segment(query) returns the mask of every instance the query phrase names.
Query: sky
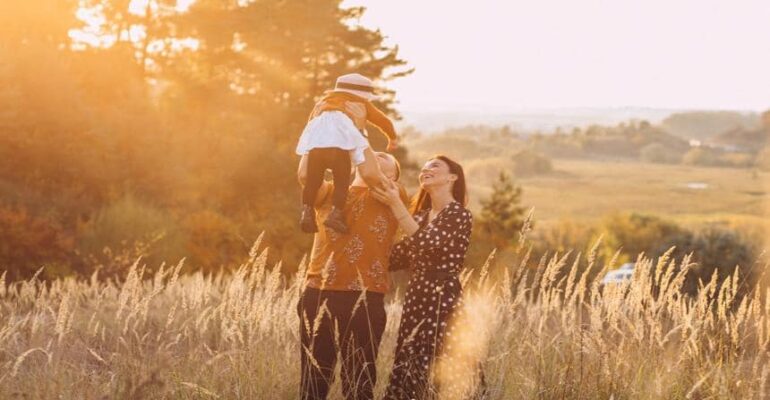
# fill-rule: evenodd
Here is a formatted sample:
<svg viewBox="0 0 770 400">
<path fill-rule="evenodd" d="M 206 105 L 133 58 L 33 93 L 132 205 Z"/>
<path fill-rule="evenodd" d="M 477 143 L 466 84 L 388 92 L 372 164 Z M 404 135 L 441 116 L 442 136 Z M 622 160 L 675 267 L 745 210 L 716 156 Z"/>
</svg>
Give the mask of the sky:
<svg viewBox="0 0 770 400">
<path fill-rule="evenodd" d="M 600 107 L 643 107 L 677 109 L 700 109 L 763 110 L 770 108 L 770 0 L 368 0 L 344 0 L 343 6 L 363 5 L 368 9 L 360 21 L 366 27 L 380 28 L 390 44 L 398 44 L 401 56 L 417 69 L 411 76 L 387 83 L 395 89 L 402 108 L 421 110 L 482 107 L 491 110 Z"/>
</svg>

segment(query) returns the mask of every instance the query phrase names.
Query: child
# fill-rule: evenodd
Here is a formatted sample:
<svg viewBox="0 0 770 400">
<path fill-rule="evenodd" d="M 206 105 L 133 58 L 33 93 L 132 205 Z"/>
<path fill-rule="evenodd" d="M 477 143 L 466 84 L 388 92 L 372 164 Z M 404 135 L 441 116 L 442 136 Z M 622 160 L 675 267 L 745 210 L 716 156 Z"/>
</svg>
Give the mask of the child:
<svg viewBox="0 0 770 400">
<path fill-rule="evenodd" d="M 365 118 L 383 132 L 389 139 L 388 150 L 394 149 L 397 142 L 397 137 L 392 121 L 370 102 L 376 98 L 371 80 L 359 74 L 348 74 L 339 77 L 336 82 L 335 89 L 326 93 L 316 105 L 300 138 L 296 150 L 297 155 L 307 155 L 307 179 L 302 195 L 303 209 L 300 224 L 303 231 L 309 233 L 318 231 L 313 205 L 317 192 L 322 184 L 325 171 L 331 169 L 334 181 L 332 204 L 333 208 L 325 221 L 324 225 L 341 233 L 347 233 L 348 229 L 343 212 L 347 196 L 351 173 L 351 164 L 357 166 L 364 162 L 364 151 L 370 146 L 363 130 L 359 130 L 354 122 L 356 115 L 347 115 L 346 103 L 358 103 L 361 109 L 365 109 Z"/>
</svg>

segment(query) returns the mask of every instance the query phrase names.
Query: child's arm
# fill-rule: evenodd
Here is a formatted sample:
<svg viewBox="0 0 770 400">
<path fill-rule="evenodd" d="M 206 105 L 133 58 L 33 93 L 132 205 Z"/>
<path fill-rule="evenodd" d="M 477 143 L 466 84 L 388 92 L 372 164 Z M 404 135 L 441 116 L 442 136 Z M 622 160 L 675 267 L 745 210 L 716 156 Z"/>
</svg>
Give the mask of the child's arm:
<svg viewBox="0 0 770 400">
<path fill-rule="evenodd" d="M 388 148 L 391 150 L 396 146 L 398 139 L 393 123 L 385 114 L 372 104 L 369 102 L 367 105 L 367 120 L 377 127 L 389 140 Z"/>
</svg>

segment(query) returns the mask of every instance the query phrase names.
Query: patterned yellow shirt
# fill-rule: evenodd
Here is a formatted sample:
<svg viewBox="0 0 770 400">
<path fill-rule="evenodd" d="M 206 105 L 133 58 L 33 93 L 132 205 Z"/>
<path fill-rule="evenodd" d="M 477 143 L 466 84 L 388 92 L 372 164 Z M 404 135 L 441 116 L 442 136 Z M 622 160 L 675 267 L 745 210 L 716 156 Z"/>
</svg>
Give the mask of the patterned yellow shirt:
<svg viewBox="0 0 770 400">
<path fill-rule="evenodd" d="M 356 291 L 365 289 L 371 292 L 386 293 L 389 287 L 388 260 L 397 230 L 398 225 L 389 208 L 375 199 L 366 187 L 350 186 L 344 212 L 346 221 L 350 230 L 348 234 L 341 234 L 324 226 L 323 222 L 331 209 L 331 183 L 326 182 L 325 196 L 316 206 L 319 231 L 315 236 L 307 276 L 307 286 L 325 290 Z M 402 198 L 406 203 L 406 193 L 401 187 Z"/>
</svg>

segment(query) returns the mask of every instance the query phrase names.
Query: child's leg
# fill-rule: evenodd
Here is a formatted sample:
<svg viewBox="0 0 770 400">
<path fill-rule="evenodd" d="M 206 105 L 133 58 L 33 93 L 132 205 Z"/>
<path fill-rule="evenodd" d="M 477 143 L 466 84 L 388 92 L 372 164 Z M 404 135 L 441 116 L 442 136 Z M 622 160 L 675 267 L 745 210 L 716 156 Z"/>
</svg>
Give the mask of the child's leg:
<svg viewBox="0 0 770 400">
<path fill-rule="evenodd" d="M 340 210 L 343 210 L 346 202 L 349 187 L 351 179 L 351 165 L 350 152 L 345 150 L 334 148 L 336 149 L 328 149 L 333 151 L 333 157 L 331 161 L 331 168 L 334 180 L 333 201 L 333 206 Z"/>
<path fill-rule="evenodd" d="M 327 168 L 330 167 L 329 158 L 326 151 L 327 149 L 312 149 L 307 156 L 307 177 L 304 189 L 302 195 L 302 201 L 303 205 L 313 206 L 319 189 L 323 182 L 324 174 Z"/>
</svg>

